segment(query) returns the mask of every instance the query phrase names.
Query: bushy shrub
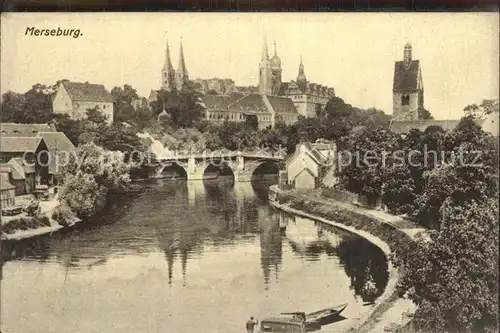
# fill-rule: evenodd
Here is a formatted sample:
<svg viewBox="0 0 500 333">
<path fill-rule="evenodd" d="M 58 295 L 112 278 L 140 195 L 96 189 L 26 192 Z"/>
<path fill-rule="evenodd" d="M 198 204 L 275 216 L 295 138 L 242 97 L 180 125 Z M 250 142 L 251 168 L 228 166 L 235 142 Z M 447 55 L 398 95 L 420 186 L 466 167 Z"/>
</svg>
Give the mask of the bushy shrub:
<svg viewBox="0 0 500 333">
<path fill-rule="evenodd" d="M 68 225 L 69 222 L 77 218 L 76 214 L 72 210 L 69 206 L 66 201 L 64 201 L 61 203 L 53 209 L 52 214 L 52 219 L 54 219 L 59 224 L 65 226 L 63 225 Z"/>
<path fill-rule="evenodd" d="M 45 216 L 32 216 L 28 217 L 21 217 L 17 219 L 12 220 L 7 223 L 3 224 L 0 229 L 2 233 L 8 234 L 12 234 L 19 230 L 25 231 L 27 230 L 39 228 L 44 227 L 51 226 L 49 219 Z"/>
</svg>

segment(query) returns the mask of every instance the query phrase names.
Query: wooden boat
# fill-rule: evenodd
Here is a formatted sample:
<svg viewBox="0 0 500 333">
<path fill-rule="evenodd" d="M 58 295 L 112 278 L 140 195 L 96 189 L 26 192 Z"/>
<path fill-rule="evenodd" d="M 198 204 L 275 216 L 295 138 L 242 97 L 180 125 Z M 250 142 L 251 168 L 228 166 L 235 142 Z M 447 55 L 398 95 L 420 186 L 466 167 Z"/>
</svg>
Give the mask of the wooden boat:
<svg viewBox="0 0 500 333">
<path fill-rule="evenodd" d="M 312 321 L 316 321 L 321 323 L 322 324 L 329 322 L 337 318 L 341 313 L 347 306 L 347 303 L 344 303 L 331 308 L 329 308 L 310 313 L 306 315 L 306 322 Z"/>
<path fill-rule="evenodd" d="M 305 324 L 306 331 L 312 331 L 320 329 L 322 325 L 326 325 L 331 323 L 335 321 L 340 315 L 343 310 L 347 307 L 347 302 L 330 308 L 328 308 L 310 313 L 299 312 L 283 313 L 281 315 L 297 317 L 302 319 Z"/>
</svg>

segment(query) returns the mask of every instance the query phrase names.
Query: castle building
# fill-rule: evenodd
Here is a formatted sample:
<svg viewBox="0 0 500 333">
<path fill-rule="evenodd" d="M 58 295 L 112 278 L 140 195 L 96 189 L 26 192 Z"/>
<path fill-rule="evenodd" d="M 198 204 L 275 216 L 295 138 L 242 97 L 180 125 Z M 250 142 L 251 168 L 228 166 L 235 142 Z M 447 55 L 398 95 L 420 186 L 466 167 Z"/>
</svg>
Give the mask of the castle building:
<svg viewBox="0 0 500 333">
<path fill-rule="evenodd" d="M 299 114 L 305 117 L 316 117 L 318 112 L 326 105 L 329 99 L 335 96 L 335 92 L 333 88 L 314 83 L 308 81 L 305 74 L 304 65 L 301 58 L 298 74 L 296 81 L 286 82 L 282 82 L 282 73 L 281 60 L 277 54 L 276 42 L 274 42 L 274 54 L 272 58 L 269 58 L 267 44 L 265 40 L 259 65 L 259 93 L 268 95 L 281 96 L 285 96 L 291 99 L 295 106 Z"/>
<path fill-rule="evenodd" d="M 404 60 L 395 62 L 393 86 L 393 115 L 395 119 L 404 120 L 418 120 L 419 118 L 420 111 L 424 109 L 424 89 L 421 68 L 419 60 L 412 60 L 412 47 L 409 42 L 404 47 Z"/>
<path fill-rule="evenodd" d="M 183 50 L 182 39 L 180 45 L 180 51 L 178 67 L 177 71 L 174 70 L 170 57 L 169 43 L 167 39 L 166 49 L 166 53 L 164 65 L 161 71 L 161 89 L 168 91 L 177 90 L 181 90 L 189 80 L 189 74 L 185 62 Z"/>
</svg>

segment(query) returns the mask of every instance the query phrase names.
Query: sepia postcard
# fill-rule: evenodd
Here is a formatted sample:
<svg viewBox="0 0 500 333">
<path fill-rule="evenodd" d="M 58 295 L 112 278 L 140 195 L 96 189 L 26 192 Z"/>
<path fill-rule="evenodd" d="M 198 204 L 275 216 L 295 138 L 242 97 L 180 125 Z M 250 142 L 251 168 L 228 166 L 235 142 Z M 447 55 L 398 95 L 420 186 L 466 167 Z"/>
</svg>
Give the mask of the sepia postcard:
<svg viewBox="0 0 500 333">
<path fill-rule="evenodd" d="M 0 333 L 256 333 L 260 332 L 401 333 L 498 333 L 499 203 L 499 13 L 44 13 L 3 13 L 1 17 L 1 110 L 0 159 L 1 193 Z"/>
</svg>

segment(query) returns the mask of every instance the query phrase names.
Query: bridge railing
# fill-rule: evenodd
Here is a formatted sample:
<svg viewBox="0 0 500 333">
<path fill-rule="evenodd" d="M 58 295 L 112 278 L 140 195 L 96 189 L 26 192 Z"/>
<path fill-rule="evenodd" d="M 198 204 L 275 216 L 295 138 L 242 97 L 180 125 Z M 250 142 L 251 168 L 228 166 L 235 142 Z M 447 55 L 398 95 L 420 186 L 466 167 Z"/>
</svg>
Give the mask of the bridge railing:
<svg viewBox="0 0 500 333">
<path fill-rule="evenodd" d="M 223 157 L 234 157 L 241 156 L 254 157 L 271 158 L 284 159 L 285 157 L 283 152 L 267 151 L 263 149 L 252 149 L 233 151 L 225 149 L 219 150 L 211 150 L 197 151 L 179 150 L 175 150 L 170 154 L 162 157 L 159 159 L 186 159 L 192 157 L 210 158 Z"/>
</svg>

